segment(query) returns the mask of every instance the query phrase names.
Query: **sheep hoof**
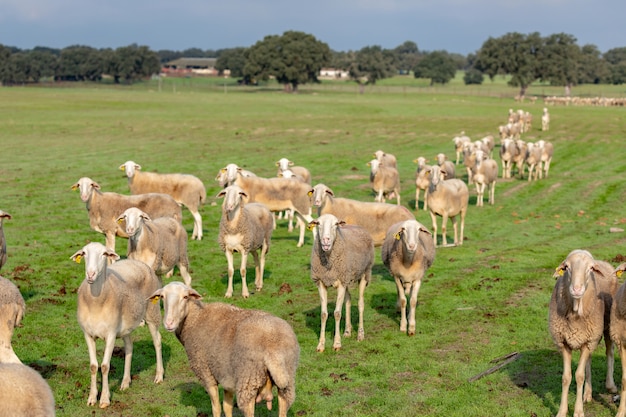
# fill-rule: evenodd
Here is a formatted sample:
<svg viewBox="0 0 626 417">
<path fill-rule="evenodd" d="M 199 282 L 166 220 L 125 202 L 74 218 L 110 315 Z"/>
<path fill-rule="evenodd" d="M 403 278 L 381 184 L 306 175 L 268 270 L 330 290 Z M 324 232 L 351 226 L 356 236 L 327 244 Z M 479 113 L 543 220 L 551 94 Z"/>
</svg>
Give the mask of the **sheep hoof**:
<svg viewBox="0 0 626 417">
<path fill-rule="evenodd" d="M 334 351 L 339 351 L 341 348 L 341 343 L 334 343 L 333 346 Z"/>
<path fill-rule="evenodd" d="M 363 341 L 364 339 L 364 331 L 363 329 L 359 329 L 358 332 L 357 341 Z"/>
</svg>

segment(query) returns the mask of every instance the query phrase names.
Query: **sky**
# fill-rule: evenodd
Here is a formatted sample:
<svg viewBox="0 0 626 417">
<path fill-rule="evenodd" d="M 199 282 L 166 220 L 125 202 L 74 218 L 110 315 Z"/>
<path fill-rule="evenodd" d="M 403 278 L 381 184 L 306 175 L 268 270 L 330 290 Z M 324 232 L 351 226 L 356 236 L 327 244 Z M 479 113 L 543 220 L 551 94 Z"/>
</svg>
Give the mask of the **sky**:
<svg viewBox="0 0 626 417">
<path fill-rule="evenodd" d="M 98 48 L 115 48 L 133 44 L 144 45 L 155 51 L 162 50 L 182 51 L 189 48 L 209 50 L 251 46 L 268 35 L 280 35 L 289 30 L 304 32 L 327 44 L 334 51 L 355 51 L 367 46 L 377 45 L 390 50 L 408 41 L 415 42 L 420 51 L 444 50 L 465 55 L 477 51 L 490 36 L 496 38 L 510 32 L 526 34 L 538 32 L 543 36 L 559 33 L 573 34 L 580 46 L 593 43 L 602 53 L 617 47 L 626 47 L 626 0 L 322 0 L 312 1 L 288 0 L 0 0 L 0 44 L 25 49 L 41 46 L 61 49 L 73 45 L 83 45 Z"/>
</svg>

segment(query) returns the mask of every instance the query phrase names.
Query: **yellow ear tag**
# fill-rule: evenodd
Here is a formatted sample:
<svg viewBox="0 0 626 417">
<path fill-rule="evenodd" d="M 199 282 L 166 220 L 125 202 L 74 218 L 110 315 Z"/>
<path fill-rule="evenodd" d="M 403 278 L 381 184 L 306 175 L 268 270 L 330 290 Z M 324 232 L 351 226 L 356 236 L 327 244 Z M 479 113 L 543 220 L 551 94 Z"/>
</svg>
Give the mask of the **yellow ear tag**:
<svg viewBox="0 0 626 417">
<path fill-rule="evenodd" d="M 152 304 L 157 304 L 159 300 L 159 297 L 153 297 L 151 300 Z"/>
<path fill-rule="evenodd" d="M 624 271 L 622 270 L 620 270 L 616 272 L 617 277 L 620 278 L 621 278 L 621 275 L 622 277 Z"/>
<path fill-rule="evenodd" d="M 117 223 L 120 224 L 125 220 L 121 218 L 117 220 Z"/>
<path fill-rule="evenodd" d="M 563 276 L 564 274 L 564 270 L 561 268 L 557 268 L 557 272 L 559 276 Z"/>
<path fill-rule="evenodd" d="M 401 235 L 400 233 L 396 233 L 394 236 L 394 237 L 396 240 L 400 240 L 401 239 Z"/>
<path fill-rule="evenodd" d="M 313 195 L 313 194 L 310 190 L 307 194 L 309 197 Z"/>
<path fill-rule="evenodd" d="M 82 256 L 80 255 L 79 255 L 75 257 L 75 262 L 79 264 L 81 263 Z"/>
<path fill-rule="evenodd" d="M 313 230 L 315 227 L 315 225 L 311 224 L 310 223 L 307 227 L 307 228 L 309 231 L 313 231 Z"/>
</svg>

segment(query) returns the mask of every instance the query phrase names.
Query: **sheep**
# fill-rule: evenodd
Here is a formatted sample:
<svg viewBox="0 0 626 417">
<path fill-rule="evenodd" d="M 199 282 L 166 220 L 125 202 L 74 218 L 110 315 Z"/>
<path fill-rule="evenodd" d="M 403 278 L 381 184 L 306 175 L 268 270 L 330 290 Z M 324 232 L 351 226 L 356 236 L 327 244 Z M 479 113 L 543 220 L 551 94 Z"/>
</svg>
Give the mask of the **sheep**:
<svg viewBox="0 0 626 417">
<path fill-rule="evenodd" d="M 427 194 L 428 190 L 429 180 L 425 174 L 425 168 L 430 167 L 426 163 L 426 159 L 423 157 L 419 157 L 412 162 L 416 162 L 418 166 L 417 166 L 415 182 L 416 186 L 415 203 L 415 209 L 418 210 L 419 208 L 419 203 L 420 191 L 423 190 L 424 194 L 423 209 L 427 211 Z"/>
<path fill-rule="evenodd" d="M 610 317 L 612 298 L 616 292 L 618 283 L 612 266 L 606 262 L 595 260 L 588 251 L 576 249 L 570 252 L 567 257 L 556 269 L 554 276 L 557 280 L 549 304 L 549 331 L 563 358 L 562 391 L 558 417 L 566 417 L 568 409 L 568 393 L 572 375 L 571 370 L 572 350 L 580 350 L 580 357 L 575 376 L 577 386 L 574 416 L 583 416 L 583 402 L 592 400 L 591 369 L 591 356 L 603 335 L 605 339 L 607 363 L 606 388 L 612 392 L 617 392 L 613 377 L 614 358 L 613 345 L 610 335 Z"/>
<path fill-rule="evenodd" d="M 512 164 L 514 163 L 514 159 L 518 156 L 519 150 L 516 145 L 515 141 L 509 138 L 506 138 L 501 141 L 500 156 L 502 163 L 502 178 L 511 178 Z"/>
<path fill-rule="evenodd" d="M 483 149 L 486 149 L 486 154 L 488 154 L 490 158 L 493 156 L 493 150 L 495 147 L 495 143 L 493 135 L 489 135 L 482 138 L 481 141 L 483 144 Z"/>
<path fill-rule="evenodd" d="M 195 176 L 188 174 L 172 173 L 164 174 L 153 172 L 147 172 L 141 171 L 141 166 L 133 161 L 127 161 L 118 168 L 126 173 L 131 194 L 163 193 L 172 196 L 176 202 L 185 206 L 190 212 L 194 219 L 194 223 L 192 235 L 192 240 L 201 240 L 203 236 L 202 223 L 202 218 L 199 212 L 199 207 L 205 203 L 206 197 L 206 190 L 202 181 Z"/>
<path fill-rule="evenodd" d="M 152 294 L 151 300 L 163 300 L 164 313 L 163 324 L 166 330 L 174 333 L 185 349 L 191 368 L 210 396 L 213 416 L 219 417 L 221 413 L 218 385 L 224 388 L 223 406 L 225 417 L 232 417 L 233 398 L 236 394 L 237 404 L 245 417 L 254 417 L 255 402 L 266 401 L 267 408 L 271 410 L 274 386 L 278 390 L 278 417 L 285 417 L 296 396 L 295 377 L 299 359 L 300 349 L 295 333 L 289 324 L 282 319 L 263 311 L 240 308 L 223 303 L 203 303 L 198 292 L 178 282 L 172 282 Z"/>
<path fill-rule="evenodd" d="M 303 182 L 311 184 L 311 176 L 310 172 L 307 168 L 300 166 L 294 166 L 294 162 L 293 162 L 286 158 L 282 158 L 275 163 L 278 168 L 277 175 L 286 170 L 289 169 L 297 176 L 301 178 Z"/>
<path fill-rule="evenodd" d="M 365 336 L 363 323 L 364 303 L 364 291 L 371 279 L 371 272 L 374 261 L 374 243 L 368 232 L 360 226 L 350 225 L 331 214 L 325 214 L 308 224 L 311 229 L 315 228 L 315 237 L 311 257 L 311 278 L 318 288 L 321 307 L 321 326 L 319 342 L 316 350 L 322 353 L 325 349 L 325 329 L 328 316 L 327 303 L 327 288 L 331 286 L 337 288 L 337 296 L 334 313 L 335 329 L 333 348 L 337 352 L 341 347 L 340 323 L 345 298 L 345 322 L 344 337 L 350 337 L 352 328 L 351 319 L 351 299 L 349 287 L 358 283 L 359 293 L 358 305 L 359 319 L 357 341 L 363 341 Z"/>
<path fill-rule="evenodd" d="M 469 191 L 467 185 L 462 181 L 458 179 L 454 179 L 446 180 L 442 179 L 441 169 L 437 166 L 432 166 L 427 172 L 430 179 L 429 190 L 427 200 L 433 227 L 433 240 L 436 247 L 437 245 L 437 216 L 442 216 L 442 237 L 443 245 L 447 247 L 447 240 L 446 233 L 448 216 L 452 221 L 454 232 L 454 245 L 462 245 L 464 236 L 464 223 L 468 205 L 469 197 Z M 460 215 L 461 220 L 460 231 L 460 239 L 458 238 L 457 221 L 456 215 Z"/>
<path fill-rule="evenodd" d="M 610 333 L 611 339 L 617 347 L 621 358 L 622 366 L 622 384 L 620 396 L 620 403 L 616 417 L 626 417 L 626 282 L 619 287 L 614 297 L 611 308 L 610 323 Z M 623 263 L 615 269 L 616 277 L 621 278 L 626 268 L 626 263 Z"/>
<path fill-rule="evenodd" d="M 15 353 L 12 347 L 11 341 L 14 330 L 14 328 L 20 324 L 25 312 L 25 303 L 24 299 L 16 285 L 12 282 L 4 277 L 0 276 L 0 363 L 22 363 Z"/>
<path fill-rule="evenodd" d="M 36 371 L 28 366 L 18 363 L 0 363 L 0 404 L 2 404 L 0 415 L 4 416 L 19 417 L 55 417 L 55 402 L 53 394 L 49 385 L 43 377 Z"/>
<path fill-rule="evenodd" d="M 178 266 L 181 275 L 186 285 L 191 286 L 191 277 L 188 270 L 189 266 L 187 254 L 187 232 L 178 221 L 170 217 L 162 217 L 153 219 L 146 213 L 134 206 L 125 210 L 117 219 L 118 223 L 125 222 L 125 231 L 129 237 L 128 241 L 127 258 L 143 262 L 151 267 L 157 276 L 161 277 L 173 270 L 174 266 Z"/>
<path fill-rule="evenodd" d="M 6 242 L 3 227 L 3 223 L 4 219 L 11 219 L 11 214 L 7 213 L 0 209 L 0 270 L 7 260 L 7 255 Z"/>
<path fill-rule="evenodd" d="M 398 170 L 393 167 L 382 165 L 376 158 L 367 163 L 370 168 L 370 182 L 373 190 L 376 194 L 375 201 L 377 202 L 384 203 L 387 197 L 391 199 L 395 195 L 396 197 L 397 205 L 400 205 L 400 180 Z"/>
<path fill-rule="evenodd" d="M 538 140 L 537 144 L 542 150 L 542 154 L 541 159 L 543 166 L 543 176 L 548 179 L 548 175 L 553 155 L 554 148 L 552 143 L 542 140 Z"/>
<path fill-rule="evenodd" d="M 221 250 L 225 253 L 228 264 L 228 285 L 225 297 L 230 298 L 233 293 L 233 277 L 234 273 L 233 252 L 239 252 L 241 256 L 240 274 L 242 281 L 242 298 L 248 298 L 249 294 L 246 279 L 247 254 L 252 253 L 255 264 L 255 286 L 257 291 L 261 291 L 263 284 L 263 276 L 265 265 L 265 259 L 270 247 L 271 236 L 273 231 L 273 216 L 267 207 L 258 203 L 245 203 L 248 196 L 240 187 L 233 185 L 219 192 L 217 198 L 224 198 L 218 239 Z"/>
<path fill-rule="evenodd" d="M 137 207 L 154 218 L 170 216 L 182 222 L 182 211 L 180 206 L 170 195 L 159 193 L 153 193 L 129 196 L 111 192 L 102 192 L 98 183 L 87 177 L 82 177 L 72 186 L 72 190 L 79 190 L 81 199 L 86 205 L 90 222 L 90 227 L 97 232 L 105 234 L 107 248 L 113 251 L 115 250 L 115 236 L 128 237 L 125 231 L 117 221 L 117 216 L 129 207 Z"/>
<path fill-rule="evenodd" d="M 388 268 L 396 283 L 398 299 L 401 314 L 400 319 L 400 332 L 407 332 L 406 296 L 410 295 L 410 305 L 408 317 L 408 336 L 414 336 L 416 327 L 415 312 L 418 294 L 422 280 L 427 269 L 433 264 L 435 256 L 435 249 L 431 233 L 428 229 L 416 220 L 409 220 L 392 225 L 388 230 L 381 252 L 383 264 Z"/>
<path fill-rule="evenodd" d="M 468 136 L 467 137 L 463 131 L 460 136 L 457 136 L 452 139 L 454 143 L 456 155 L 456 158 L 455 165 L 458 165 L 460 162 L 460 156 L 463 152 L 465 142 L 470 142 L 471 140 Z"/>
<path fill-rule="evenodd" d="M 488 201 L 491 205 L 495 204 L 495 187 L 498 176 L 498 165 L 496 161 L 490 158 L 487 158 L 481 149 L 476 152 L 476 165 L 472 176 L 475 186 L 476 186 L 477 196 L 476 206 L 483 206 L 484 192 L 486 186 L 489 187 Z"/>
<path fill-rule="evenodd" d="M 271 178 L 247 177 L 239 173 L 236 177 L 234 184 L 240 187 L 247 196 L 249 202 L 256 202 L 264 204 L 270 211 L 293 210 L 295 215 L 300 221 L 300 232 L 297 247 L 303 246 L 304 242 L 305 226 L 312 219 L 311 214 L 311 203 L 308 194 L 310 190 L 310 186 L 304 183 L 285 178 Z"/>
<path fill-rule="evenodd" d="M 518 174 L 521 180 L 522 178 L 523 180 L 525 168 L 524 166 L 526 159 L 528 148 L 527 143 L 520 139 L 516 139 L 515 143 L 517 150 L 517 154 L 513 156 L 513 162 L 517 168 Z"/>
<path fill-rule="evenodd" d="M 454 178 L 456 177 L 455 172 L 455 164 L 448 160 L 446 155 L 444 153 L 440 153 L 436 155 L 437 164 L 445 170 L 447 174 L 447 178 L 449 179 Z"/>
<path fill-rule="evenodd" d="M 160 320 L 160 306 L 148 302 L 148 298 L 162 285 L 159 279 L 148 265 L 139 261 L 127 259 L 108 265 L 109 261 L 115 261 L 120 258 L 115 252 L 96 242 L 88 244 L 69 258 L 78 263 L 85 257 L 85 278 L 78 289 L 77 314 L 78 322 L 84 333 L 90 359 L 91 384 L 87 404 L 91 406 L 96 404 L 98 395 L 97 380 L 98 365 L 95 339 L 100 338 L 106 342 L 101 365 L 102 379 L 102 390 L 100 398 L 100 409 L 110 406 L 110 397 L 108 377 L 110 362 L 116 338 L 122 338 L 124 342 L 125 356 L 124 375 L 120 386 L 121 390 L 128 389 L 131 379 L 130 374 L 133 342 L 131 336 L 132 331 L 144 322 L 148 324 L 156 354 L 156 370 L 155 383 L 162 383 L 164 373 L 162 357 L 161 338 L 158 328 Z"/>
<path fill-rule="evenodd" d="M 386 203 L 364 202 L 351 199 L 335 197 L 333 191 L 326 185 L 319 183 L 309 192 L 312 198 L 314 206 L 318 207 L 317 213 L 319 217 L 324 214 L 332 214 L 349 224 L 358 225 L 366 229 L 374 241 L 374 245 L 378 247 L 382 245 L 388 228 L 399 221 L 415 219 L 415 216 L 406 207 Z"/>
<path fill-rule="evenodd" d="M 257 175 L 250 171 L 239 167 L 238 165 L 231 163 L 220 169 L 215 179 L 219 184 L 220 188 L 225 188 L 230 185 L 233 185 L 239 174 L 245 177 L 257 177 Z"/>
<path fill-rule="evenodd" d="M 386 153 L 381 150 L 376 150 L 378 151 L 374 152 L 373 157 L 380 162 L 380 165 L 388 167 L 392 167 L 397 169 L 397 159 L 394 154 Z"/>
<path fill-rule="evenodd" d="M 528 181 L 535 180 L 542 178 L 543 171 L 542 170 L 542 149 L 536 144 L 532 142 L 528 142 L 526 155 L 525 162 L 528 167 L 529 174 L 528 175 Z"/>
<path fill-rule="evenodd" d="M 295 174 L 291 169 L 286 169 L 278 173 L 277 176 L 280 177 L 296 180 L 310 185 L 310 176 L 308 181 L 304 180 L 306 179 L 300 175 Z M 284 211 L 285 217 L 288 221 L 288 231 L 292 232 L 294 227 L 293 225 L 294 215 L 294 211 L 292 210 Z M 283 212 L 279 212 L 277 218 L 280 220 L 283 216 Z M 300 219 L 297 218 L 298 226 L 300 226 Z M 274 222 L 274 229 L 276 228 L 276 224 Z"/>
<path fill-rule="evenodd" d="M 542 131 L 547 131 L 549 130 L 550 120 L 550 115 L 548 110 L 545 106 L 543 109 L 543 114 L 541 119 L 542 123 Z"/>
</svg>

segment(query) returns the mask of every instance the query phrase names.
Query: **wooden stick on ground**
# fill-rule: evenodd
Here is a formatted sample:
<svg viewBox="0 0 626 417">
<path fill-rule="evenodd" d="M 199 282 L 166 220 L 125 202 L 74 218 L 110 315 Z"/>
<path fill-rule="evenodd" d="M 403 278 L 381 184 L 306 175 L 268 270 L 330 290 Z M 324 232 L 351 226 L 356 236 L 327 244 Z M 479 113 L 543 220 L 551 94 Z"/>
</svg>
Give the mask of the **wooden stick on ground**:
<svg viewBox="0 0 626 417">
<path fill-rule="evenodd" d="M 518 359 L 521 355 L 517 352 L 513 352 L 504 356 L 494 359 L 489 363 L 498 363 L 498 364 L 484 371 L 479 374 L 472 377 L 467 382 L 473 382 L 483 377 L 491 374 L 497 371 L 512 362 Z"/>
</svg>

